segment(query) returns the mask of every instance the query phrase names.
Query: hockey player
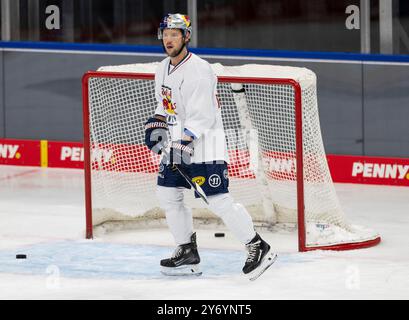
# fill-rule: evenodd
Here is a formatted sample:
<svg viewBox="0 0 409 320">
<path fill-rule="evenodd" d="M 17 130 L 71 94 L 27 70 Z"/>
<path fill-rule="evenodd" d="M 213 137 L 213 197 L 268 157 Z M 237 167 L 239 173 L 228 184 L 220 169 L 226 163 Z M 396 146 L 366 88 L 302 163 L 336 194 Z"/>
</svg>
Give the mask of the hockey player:
<svg viewBox="0 0 409 320">
<path fill-rule="evenodd" d="M 201 274 L 199 267 L 200 259 L 197 248 L 196 235 L 193 230 L 192 212 L 183 202 L 183 190 L 191 187 L 176 169 L 175 165 L 183 169 L 192 179 L 200 184 L 207 197 L 210 210 L 220 217 L 233 234 L 247 247 L 248 255 L 242 271 L 251 279 L 255 279 L 271 265 L 276 258 L 269 245 L 255 231 L 251 217 L 242 204 L 235 203 L 228 190 L 229 181 L 227 167 L 228 155 L 220 108 L 217 97 L 217 79 L 208 62 L 188 51 L 187 47 L 192 32 L 191 23 L 188 16 L 181 14 L 168 14 L 159 25 L 158 36 L 168 57 L 161 62 L 156 71 L 155 78 L 155 91 L 158 104 L 154 116 L 148 119 L 145 125 L 145 143 L 152 151 L 163 155 L 159 169 L 157 195 L 161 207 L 165 210 L 167 223 L 176 243 L 177 247 L 172 257 L 161 261 L 162 272 L 168 275 Z"/>
</svg>

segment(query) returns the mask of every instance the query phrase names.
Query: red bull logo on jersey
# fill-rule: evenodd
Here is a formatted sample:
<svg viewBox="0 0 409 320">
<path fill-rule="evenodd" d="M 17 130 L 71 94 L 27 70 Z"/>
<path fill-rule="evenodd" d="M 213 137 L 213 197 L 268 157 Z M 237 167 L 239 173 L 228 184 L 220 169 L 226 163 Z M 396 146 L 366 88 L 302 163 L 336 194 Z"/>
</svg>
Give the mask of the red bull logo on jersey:
<svg viewBox="0 0 409 320">
<path fill-rule="evenodd" d="M 172 100 L 172 92 L 171 88 L 165 87 L 167 86 L 162 86 L 162 102 L 164 110 L 168 115 L 175 115 L 177 114 L 175 110 L 176 110 L 176 102 L 175 104 Z"/>
</svg>

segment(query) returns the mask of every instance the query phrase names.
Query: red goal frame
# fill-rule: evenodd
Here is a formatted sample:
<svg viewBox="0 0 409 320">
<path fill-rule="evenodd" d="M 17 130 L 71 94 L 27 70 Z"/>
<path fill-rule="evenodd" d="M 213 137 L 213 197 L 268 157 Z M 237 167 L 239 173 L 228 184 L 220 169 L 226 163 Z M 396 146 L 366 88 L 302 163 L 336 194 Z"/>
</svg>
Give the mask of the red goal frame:
<svg viewBox="0 0 409 320">
<path fill-rule="evenodd" d="M 369 241 L 310 247 L 306 246 L 306 233 L 304 209 L 304 183 L 303 160 L 303 143 L 302 120 L 302 94 L 300 85 L 295 79 L 242 77 L 228 77 L 222 76 L 217 78 L 219 82 L 238 83 L 247 83 L 269 85 L 269 84 L 282 85 L 289 85 L 293 87 L 294 91 L 295 107 L 296 145 L 297 195 L 297 215 L 298 237 L 298 250 L 302 252 L 321 249 L 322 250 L 347 250 L 371 247 L 377 244 L 381 241 L 380 237 Z M 129 79 L 154 80 L 154 74 L 148 73 L 132 73 L 118 72 L 88 71 L 83 75 L 82 80 L 83 116 L 84 171 L 85 185 L 86 230 L 86 239 L 93 239 L 92 209 L 91 184 L 91 159 L 90 148 L 89 111 L 88 107 L 89 103 L 89 79 L 94 78 L 108 78 Z"/>
</svg>

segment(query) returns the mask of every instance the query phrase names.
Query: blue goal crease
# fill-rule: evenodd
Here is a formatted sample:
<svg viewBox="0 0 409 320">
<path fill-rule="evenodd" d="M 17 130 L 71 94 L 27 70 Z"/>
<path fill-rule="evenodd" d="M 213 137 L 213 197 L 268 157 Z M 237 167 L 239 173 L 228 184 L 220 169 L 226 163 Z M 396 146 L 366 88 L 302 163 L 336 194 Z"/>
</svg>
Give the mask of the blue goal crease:
<svg viewBox="0 0 409 320">
<path fill-rule="evenodd" d="M 36 244 L 15 249 L 0 250 L 0 273 L 40 275 L 47 275 L 54 270 L 58 270 L 60 276 L 72 278 L 133 280 L 165 279 L 174 279 L 174 277 L 166 277 L 161 274 L 159 264 L 160 259 L 168 257 L 172 254 L 174 248 L 155 245 L 137 245 L 67 240 L 63 241 Z M 236 276 L 240 275 L 246 256 L 246 251 L 219 249 L 200 249 L 202 278 L 219 278 Z M 288 265 L 315 261 L 314 257 L 301 255 L 297 253 L 285 253 L 279 254 L 276 264 L 278 268 Z M 16 254 L 26 254 L 28 259 L 16 259 Z"/>
<path fill-rule="evenodd" d="M 151 245 L 130 245 L 94 242 L 85 243 L 81 241 L 60 241 L 27 246 L 20 249 L 0 250 L 0 273 L 47 275 L 51 266 L 58 268 L 60 276 L 77 278 L 112 279 L 158 279 L 166 277 L 160 274 L 159 260 L 163 258 L 170 256 L 175 248 Z M 202 259 L 201 268 L 207 277 L 231 276 L 239 274 L 245 257 L 245 252 L 234 251 L 202 249 L 200 253 Z M 27 259 L 16 259 L 17 253 L 23 253 L 27 255 Z"/>
</svg>

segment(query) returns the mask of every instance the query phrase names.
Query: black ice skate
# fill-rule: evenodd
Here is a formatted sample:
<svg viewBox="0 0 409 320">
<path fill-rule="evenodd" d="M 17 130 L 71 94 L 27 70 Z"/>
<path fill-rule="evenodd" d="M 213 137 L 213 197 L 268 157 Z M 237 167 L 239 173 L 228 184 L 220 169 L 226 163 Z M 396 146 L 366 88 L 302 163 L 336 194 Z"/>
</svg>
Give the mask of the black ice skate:
<svg viewBox="0 0 409 320">
<path fill-rule="evenodd" d="M 191 242 L 186 244 L 179 245 L 176 249 L 171 258 L 161 260 L 160 264 L 161 266 L 161 272 L 165 275 L 173 276 L 174 275 L 178 276 L 181 275 L 199 275 L 203 274 L 199 270 L 200 257 L 197 250 L 196 235 L 194 232 L 191 237 Z"/>
<path fill-rule="evenodd" d="M 243 268 L 243 272 L 251 281 L 255 280 L 265 271 L 273 264 L 277 257 L 277 255 L 271 251 L 269 244 L 264 241 L 257 233 L 252 241 L 245 246 L 248 252 L 248 256 Z"/>
</svg>

